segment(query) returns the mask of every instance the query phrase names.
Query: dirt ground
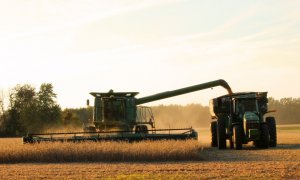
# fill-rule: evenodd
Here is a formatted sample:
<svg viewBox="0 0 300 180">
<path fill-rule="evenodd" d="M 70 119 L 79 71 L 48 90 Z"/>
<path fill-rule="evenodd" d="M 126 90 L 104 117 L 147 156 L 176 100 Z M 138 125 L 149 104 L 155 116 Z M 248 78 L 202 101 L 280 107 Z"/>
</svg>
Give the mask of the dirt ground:
<svg viewBox="0 0 300 180">
<path fill-rule="evenodd" d="M 199 142 L 203 148 L 198 152 L 203 160 L 187 162 L 165 162 L 149 163 L 145 162 L 135 163 L 71 163 L 49 164 L 4 164 L 0 165 L 0 179 L 300 179 L 300 132 L 298 128 L 283 128 L 278 130 L 278 147 L 262 150 L 256 149 L 250 144 L 245 146 L 244 150 L 237 151 L 235 150 L 220 150 L 209 147 L 210 138 L 207 127 L 206 129 L 199 129 Z"/>
</svg>

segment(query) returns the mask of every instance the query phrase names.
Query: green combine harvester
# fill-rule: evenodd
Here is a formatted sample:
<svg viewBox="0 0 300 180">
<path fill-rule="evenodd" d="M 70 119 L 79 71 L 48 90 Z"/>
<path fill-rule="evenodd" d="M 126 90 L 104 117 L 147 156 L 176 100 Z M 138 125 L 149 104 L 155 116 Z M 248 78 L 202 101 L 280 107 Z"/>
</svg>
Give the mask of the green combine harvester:
<svg viewBox="0 0 300 180">
<path fill-rule="evenodd" d="M 102 93 L 94 92 L 90 93 L 94 98 L 93 120 L 87 125 L 85 126 L 83 132 L 55 133 L 29 134 L 23 138 L 23 143 L 37 143 L 47 141 L 51 142 L 56 141 L 66 142 L 89 141 L 106 141 L 110 140 L 123 141 L 131 141 L 173 139 L 173 140 L 196 139 L 198 138 L 198 133 L 193 128 L 171 129 L 155 129 L 155 120 L 150 107 L 141 106 L 142 104 L 193 92 L 218 86 L 222 86 L 227 90 L 229 94 L 232 94 L 232 90 L 226 81 L 220 79 L 220 80 L 213 81 L 197 85 L 171 91 L 161 93 L 141 98 L 136 98 L 137 92 L 115 92 L 111 90 L 106 93 Z"/>
</svg>

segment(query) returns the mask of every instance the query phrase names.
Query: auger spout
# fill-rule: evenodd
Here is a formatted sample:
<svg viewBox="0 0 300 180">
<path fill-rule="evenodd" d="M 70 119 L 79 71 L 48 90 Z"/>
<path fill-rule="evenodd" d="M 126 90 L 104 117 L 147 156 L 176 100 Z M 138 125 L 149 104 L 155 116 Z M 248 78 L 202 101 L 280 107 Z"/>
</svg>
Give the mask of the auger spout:
<svg viewBox="0 0 300 180">
<path fill-rule="evenodd" d="M 136 105 L 142 104 L 150 102 L 159 100 L 176 96 L 193 92 L 197 91 L 214 87 L 219 86 L 221 86 L 225 88 L 228 92 L 228 94 L 232 94 L 232 92 L 231 88 L 228 83 L 224 80 L 223 79 L 219 79 L 219 80 L 212 81 L 196 85 L 188 87 L 175 90 L 171 91 L 167 91 L 165 92 L 152 95 L 136 99 Z"/>
</svg>

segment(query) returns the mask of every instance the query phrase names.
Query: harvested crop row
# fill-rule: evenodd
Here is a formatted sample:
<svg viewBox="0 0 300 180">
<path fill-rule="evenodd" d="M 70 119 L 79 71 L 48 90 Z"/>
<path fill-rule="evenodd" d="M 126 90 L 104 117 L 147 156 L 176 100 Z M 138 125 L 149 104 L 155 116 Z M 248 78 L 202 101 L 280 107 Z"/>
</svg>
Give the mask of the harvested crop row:
<svg viewBox="0 0 300 180">
<path fill-rule="evenodd" d="M 75 143 L 43 143 L 32 145 L 28 144 L 24 145 L 15 142 L 12 138 L 11 141 L 7 140 L 1 140 L 8 142 L 0 143 L 3 145 L 0 149 L 0 163 L 49 162 L 108 162 L 115 161 L 119 162 L 132 161 L 165 161 L 188 160 L 200 160 L 199 153 L 199 146 L 197 141 L 190 140 L 186 141 L 150 141 L 130 143 L 124 142 L 101 142 L 95 143 L 91 142 Z"/>
</svg>

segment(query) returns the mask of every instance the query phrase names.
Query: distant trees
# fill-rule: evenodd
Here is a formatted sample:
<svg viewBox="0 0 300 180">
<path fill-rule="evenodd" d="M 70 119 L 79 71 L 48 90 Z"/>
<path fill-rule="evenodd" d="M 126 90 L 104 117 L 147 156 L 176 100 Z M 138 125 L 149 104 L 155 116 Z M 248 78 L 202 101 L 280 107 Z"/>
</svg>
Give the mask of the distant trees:
<svg viewBox="0 0 300 180">
<path fill-rule="evenodd" d="M 269 110 L 276 110 L 276 112 L 271 114 L 276 117 L 278 123 L 283 124 L 299 124 L 300 122 L 300 98 L 291 98 L 293 97 L 286 98 L 282 98 L 279 100 L 275 100 L 273 97 L 269 98 Z"/>
<path fill-rule="evenodd" d="M 45 83 L 41 85 L 38 92 L 35 91 L 35 88 L 28 84 L 22 85 L 18 85 L 12 89 L 9 93 L 9 105 L 7 111 L 4 111 L 1 117 L 1 134 L 9 136 L 19 135 L 23 135 L 29 132 L 39 132 L 45 129 L 50 126 L 55 126 L 61 124 L 61 109 L 59 105 L 55 102 L 56 95 L 53 91 L 53 85 Z"/>
<path fill-rule="evenodd" d="M 5 115 L 4 102 L 4 95 L 3 90 L 0 95 L 0 132 L 3 132 L 5 130 L 3 126 L 2 126 L 4 122 L 5 117 L 6 119 Z"/>
<path fill-rule="evenodd" d="M 152 107 L 153 111 L 156 121 L 157 126 L 164 128 L 167 127 L 181 127 L 192 126 L 196 128 L 201 127 L 206 127 L 210 125 L 211 120 L 208 106 L 203 106 L 199 104 L 190 104 L 185 106 L 179 105 L 170 105 L 166 106 L 162 105 Z M 281 98 L 279 101 L 271 97 L 269 99 L 269 110 L 276 110 L 276 112 L 267 114 L 264 116 L 275 116 L 277 124 L 300 124 L 300 98 Z"/>
<path fill-rule="evenodd" d="M 59 105 L 57 104 L 55 100 L 57 96 L 53 91 L 53 87 L 52 84 L 42 84 L 38 93 L 37 94 L 37 110 L 38 116 L 42 122 L 43 123 L 39 122 L 42 124 L 47 127 L 52 126 L 58 125 L 62 123 L 61 118 L 61 109 Z"/>
</svg>

